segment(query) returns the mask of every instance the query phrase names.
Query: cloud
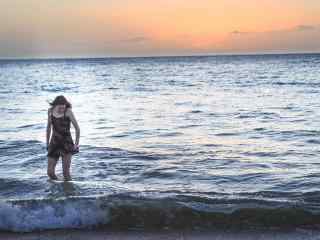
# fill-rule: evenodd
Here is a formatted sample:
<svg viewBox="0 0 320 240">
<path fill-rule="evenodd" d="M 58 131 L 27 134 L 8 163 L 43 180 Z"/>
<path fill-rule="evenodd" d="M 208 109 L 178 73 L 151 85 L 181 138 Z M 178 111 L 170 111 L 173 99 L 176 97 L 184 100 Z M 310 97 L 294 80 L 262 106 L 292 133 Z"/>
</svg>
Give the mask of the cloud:
<svg viewBox="0 0 320 240">
<path fill-rule="evenodd" d="M 136 36 L 132 37 L 116 39 L 113 39 L 108 41 L 104 41 L 104 45 L 122 44 L 134 44 L 143 43 L 149 41 L 149 38 L 148 38 L 144 36 Z"/>
<path fill-rule="evenodd" d="M 259 34 L 278 33 L 293 32 L 310 31 L 319 29 L 320 31 L 320 26 L 318 25 L 298 25 L 292 28 L 290 28 L 279 30 L 273 30 L 260 32 L 256 31 L 251 32 L 247 31 L 235 30 L 229 33 L 232 34 L 238 35 L 249 34 Z"/>
<path fill-rule="evenodd" d="M 137 36 L 139 37 L 134 37 L 126 39 L 123 39 L 122 42 L 137 43 L 148 41 L 149 39 L 143 36 Z"/>
<path fill-rule="evenodd" d="M 306 31 L 315 30 L 316 28 L 316 26 L 310 25 L 300 25 L 296 26 L 293 30 L 298 31 Z"/>
<path fill-rule="evenodd" d="M 297 52 L 295 51 L 304 52 L 316 52 L 320 51 L 320 44 L 318 40 L 320 37 L 320 25 L 297 25 L 290 28 L 286 28 L 277 30 L 263 31 L 257 31 L 247 32 L 239 30 L 235 30 L 229 33 L 226 38 L 221 44 L 222 51 L 229 52 L 263 52 L 268 51 Z"/>
<path fill-rule="evenodd" d="M 232 34 L 240 34 L 238 35 L 243 34 L 247 34 L 252 32 L 238 31 L 240 30 L 235 30 L 230 33 Z"/>
<path fill-rule="evenodd" d="M 63 43 L 62 45 L 67 45 L 69 49 L 70 48 L 77 49 L 89 49 L 93 47 L 94 45 L 96 49 L 101 49 L 107 47 L 107 48 L 112 47 L 112 49 L 115 49 L 121 47 L 144 43 L 148 42 L 150 39 L 144 36 L 132 36 L 134 37 L 123 38 L 119 37 L 117 38 L 113 37 L 112 39 L 105 40 L 93 39 L 95 38 L 80 39 L 74 40 L 67 43 Z M 52 43 L 42 43 L 41 45 L 49 49 L 49 48 L 53 48 L 53 47 Z"/>
</svg>

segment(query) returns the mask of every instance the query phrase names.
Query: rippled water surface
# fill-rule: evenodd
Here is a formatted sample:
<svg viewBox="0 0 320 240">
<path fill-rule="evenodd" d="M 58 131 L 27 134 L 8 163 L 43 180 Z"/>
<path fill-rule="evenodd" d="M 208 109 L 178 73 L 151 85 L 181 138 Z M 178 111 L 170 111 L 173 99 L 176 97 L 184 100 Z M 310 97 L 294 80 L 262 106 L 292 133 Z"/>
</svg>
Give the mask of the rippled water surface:
<svg viewBox="0 0 320 240">
<path fill-rule="evenodd" d="M 0 61 L 0 200 L 68 197 L 73 196 L 89 197 L 116 194 L 136 194 L 157 199 L 170 196 L 174 199 L 185 195 L 187 204 L 195 199 L 255 199 L 291 202 L 312 202 L 312 209 L 318 209 L 313 200 L 318 199 L 320 184 L 320 55 L 315 54 L 301 55 L 274 55 L 138 58 L 63 60 Z M 81 129 L 80 152 L 73 157 L 71 169 L 74 182 L 68 183 L 51 183 L 46 176 L 46 160 L 45 137 L 48 103 L 62 93 L 73 103 L 73 110 Z M 61 160 L 57 167 L 57 175 L 62 179 Z M 76 134 L 72 128 L 73 139 Z"/>
</svg>

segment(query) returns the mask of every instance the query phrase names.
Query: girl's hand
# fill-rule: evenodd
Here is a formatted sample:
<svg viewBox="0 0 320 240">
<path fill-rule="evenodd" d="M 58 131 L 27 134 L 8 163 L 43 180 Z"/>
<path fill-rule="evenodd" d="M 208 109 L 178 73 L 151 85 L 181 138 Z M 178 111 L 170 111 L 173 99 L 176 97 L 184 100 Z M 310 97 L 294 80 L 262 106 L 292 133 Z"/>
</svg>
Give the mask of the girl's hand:
<svg viewBox="0 0 320 240">
<path fill-rule="evenodd" d="M 72 152 L 74 153 L 78 153 L 79 151 L 79 145 L 78 144 L 74 144 L 73 147 Z"/>
<path fill-rule="evenodd" d="M 78 150 L 79 149 L 79 145 L 78 144 L 74 144 L 74 150 Z"/>
<path fill-rule="evenodd" d="M 78 144 L 74 144 L 73 147 L 73 153 L 75 153 L 79 152 L 79 145 Z"/>
</svg>

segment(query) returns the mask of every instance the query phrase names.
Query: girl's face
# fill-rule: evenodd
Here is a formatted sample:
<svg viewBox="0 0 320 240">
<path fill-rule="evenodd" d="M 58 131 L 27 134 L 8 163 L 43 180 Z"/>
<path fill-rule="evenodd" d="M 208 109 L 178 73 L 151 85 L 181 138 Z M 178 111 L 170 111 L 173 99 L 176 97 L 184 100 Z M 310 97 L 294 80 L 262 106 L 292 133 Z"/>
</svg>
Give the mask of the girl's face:
<svg viewBox="0 0 320 240">
<path fill-rule="evenodd" d="M 56 111 L 60 113 L 63 113 L 66 107 L 66 105 L 64 104 L 58 104 L 60 105 L 56 105 Z"/>
</svg>

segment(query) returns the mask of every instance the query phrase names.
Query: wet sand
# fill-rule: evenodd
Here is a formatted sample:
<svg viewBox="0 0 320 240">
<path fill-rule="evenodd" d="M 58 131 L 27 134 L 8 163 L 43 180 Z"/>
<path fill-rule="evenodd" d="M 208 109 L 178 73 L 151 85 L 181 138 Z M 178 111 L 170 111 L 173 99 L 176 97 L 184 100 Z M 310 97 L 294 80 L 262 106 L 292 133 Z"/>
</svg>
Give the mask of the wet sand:
<svg viewBox="0 0 320 240">
<path fill-rule="evenodd" d="M 254 230 L 244 231 L 245 230 L 237 231 L 178 231 L 180 230 L 168 231 L 164 230 L 158 231 L 119 231 L 97 230 L 65 230 L 54 230 L 37 232 L 27 233 L 0 233 L 0 239 L 3 240 L 54 240 L 58 239 L 65 240 L 110 240 L 169 240 L 177 239 L 182 240 L 210 240 L 208 239 L 230 240 L 234 239 L 241 240 L 299 240 L 320 239 L 320 230 L 297 229 L 288 231 L 273 230 L 261 231 Z"/>
</svg>

